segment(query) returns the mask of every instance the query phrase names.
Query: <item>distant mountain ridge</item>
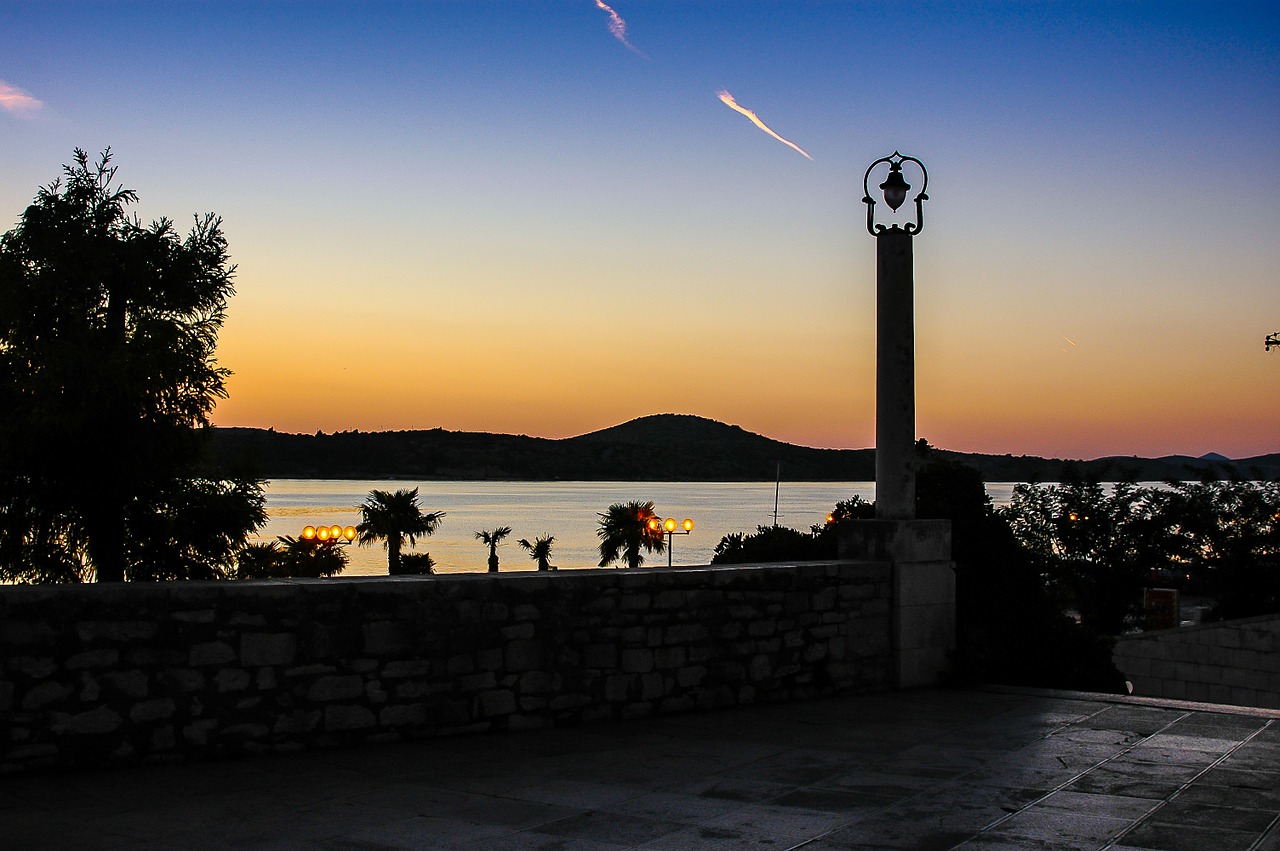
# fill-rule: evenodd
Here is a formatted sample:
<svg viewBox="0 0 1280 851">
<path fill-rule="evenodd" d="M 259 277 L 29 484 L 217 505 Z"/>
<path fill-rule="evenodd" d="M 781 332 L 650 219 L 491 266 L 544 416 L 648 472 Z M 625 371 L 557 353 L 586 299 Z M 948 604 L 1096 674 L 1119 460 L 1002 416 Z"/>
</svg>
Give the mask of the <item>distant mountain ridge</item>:
<svg viewBox="0 0 1280 851">
<path fill-rule="evenodd" d="M 210 428 L 209 464 L 216 469 L 243 469 L 265 478 L 408 479 L 556 481 L 767 481 L 773 479 L 780 463 L 782 478 L 791 481 L 869 481 L 874 479 L 874 449 L 820 449 L 784 443 L 719 421 L 687 414 L 657 414 L 574 437 L 559 439 L 439 429 L 383 432 L 353 431 L 312 435 L 280 433 L 270 429 Z M 1169 456 L 1152 459 L 1117 456 L 1083 461 L 1025 456 L 973 454 L 936 449 L 936 455 L 975 466 L 987 481 L 1057 481 L 1068 464 L 1085 474 L 1110 479 L 1131 475 L 1141 481 L 1179 480 L 1236 475 L 1246 478 L 1280 478 L 1280 453 L 1233 461 L 1214 457 Z"/>
</svg>

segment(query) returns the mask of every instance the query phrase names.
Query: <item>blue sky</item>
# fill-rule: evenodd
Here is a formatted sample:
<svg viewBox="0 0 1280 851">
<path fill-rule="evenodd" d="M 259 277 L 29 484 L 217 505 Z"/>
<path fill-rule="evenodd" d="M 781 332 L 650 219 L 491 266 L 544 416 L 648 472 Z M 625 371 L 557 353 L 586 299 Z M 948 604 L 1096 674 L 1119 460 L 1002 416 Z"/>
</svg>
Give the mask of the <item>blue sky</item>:
<svg viewBox="0 0 1280 851">
<path fill-rule="evenodd" d="M 610 17 L 591 0 L 553 2 L 247 3 L 10 2 L 0 12 L 0 93 L 0 226 L 7 227 L 78 145 L 94 153 L 112 145 L 123 183 L 140 191 L 143 218 L 220 212 L 240 271 L 219 355 L 236 374 L 215 421 L 299 431 L 438 427 L 567 436 L 659 411 L 701 414 L 809 446 L 870 446 L 873 432 L 874 243 L 864 230 L 861 178 L 868 163 L 897 149 L 921 158 L 931 171 L 925 233 L 916 241 L 919 434 L 948 449 L 1074 456 L 1221 452 L 1238 457 L 1280 450 L 1280 353 L 1264 354 L 1262 336 L 1280 329 L 1280 153 L 1280 12 L 1264 3 L 613 2 L 635 52 L 609 32 Z M 722 88 L 814 158 L 808 161 L 718 101 Z"/>
</svg>

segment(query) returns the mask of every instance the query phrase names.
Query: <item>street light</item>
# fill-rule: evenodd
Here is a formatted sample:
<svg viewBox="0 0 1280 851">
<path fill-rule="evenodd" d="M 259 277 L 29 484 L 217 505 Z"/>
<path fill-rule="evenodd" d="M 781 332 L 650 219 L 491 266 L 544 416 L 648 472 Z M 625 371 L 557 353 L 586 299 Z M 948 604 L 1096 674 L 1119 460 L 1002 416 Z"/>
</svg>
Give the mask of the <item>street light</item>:
<svg viewBox="0 0 1280 851">
<path fill-rule="evenodd" d="M 355 526 L 346 526 L 345 528 L 336 524 L 331 526 L 318 526 L 307 525 L 301 532 L 302 539 L 310 541 L 315 540 L 321 543 L 331 542 L 335 544 L 350 544 L 357 536 L 358 532 Z"/>
<path fill-rule="evenodd" d="M 876 302 L 877 306 L 876 459 L 876 518 L 884 520 L 910 520 L 915 518 L 915 402 L 913 237 L 922 231 L 928 174 L 920 160 L 897 152 L 872 162 L 864 176 L 864 202 L 867 206 L 867 230 L 877 241 Z M 879 185 L 885 203 L 894 214 L 907 202 L 912 186 L 905 178 L 902 167 L 907 164 L 920 175 L 920 187 L 914 197 L 916 219 L 887 225 L 876 221 L 876 202 L 870 191 L 871 174 L 881 165 L 888 165 L 888 174 Z"/>
<path fill-rule="evenodd" d="M 672 567 L 673 535 L 689 535 L 696 524 L 691 519 L 687 518 L 680 522 L 672 518 L 663 519 L 654 517 L 649 520 L 647 525 L 651 531 L 660 531 L 666 535 L 668 555 L 668 567 Z"/>
</svg>

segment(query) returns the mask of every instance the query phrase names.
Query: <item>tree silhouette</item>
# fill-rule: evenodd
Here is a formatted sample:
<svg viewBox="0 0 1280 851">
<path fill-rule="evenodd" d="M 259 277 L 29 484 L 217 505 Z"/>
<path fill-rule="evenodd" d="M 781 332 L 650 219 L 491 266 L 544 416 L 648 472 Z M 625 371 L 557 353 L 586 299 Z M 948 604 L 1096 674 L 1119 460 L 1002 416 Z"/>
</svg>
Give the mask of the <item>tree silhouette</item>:
<svg viewBox="0 0 1280 851">
<path fill-rule="evenodd" d="M 599 549 L 601 558 L 598 566 L 602 567 L 622 559 L 627 567 L 636 568 L 644 562 L 641 549 L 648 552 L 661 553 L 665 551 L 665 536 L 661 528 L 651 528 L 649 521 L 657 518 L 652 501 L 612 504 L 600 517 L 597 534 L 600 539 Z"/>
<path fill-rule="evenodd" d="M 497 545 L 512 532 L 511 527 L 505 526 L 489 531 L 475 531 L 475 537 L 489 547 L 488 566 L 488 572 L 499 572 L 499 558 L 497 552 Z"/>
<path fill-rule="evenodd" d="M 362 520 L 358 527 L 358 544 L 364 546 L 383 541 L 388 553 L 389 575 L 402 574 L 401 551 L 406 540 L 412 547 L 419 536 L 429 536 L 437 530 L 444 516 L 444 512 L 423 513 L 418 501 L 418 488 L 397 490 L 393 493 L 374 489 L 360 508 Z"/>
<path fill-rule="evenodd" d="M 0 236 L 0 524 L 0 577 L 19 580 L 148 578 L 222 575 L 230 564 L 227 550 L 242 544 L 261 517 L 252 504 L 262 498 L 259 483 L 249 478 L 219 485 L 192 478 L 215 401 L 226 396 L 227 370 L 218 366 L 214 353 L 234 275 L 219 217 L 199 216 L 185 238 L 164 218 L 144 227 L 127 209 L 138 200 L 136 192 L 117 186 L 109 148 L 92 164 L 84 151 L 76 148 L 73 165 L 63 167 L 63 177 L 40 189 L 14 229 Z M 186 521 L 166 523 L 161 515 L 210 499 L 211 490 L 223 489 L 219 529 L 208 529 L 210 518 L 186 511 Z M 204 546 L 213 541 L 215 551 L 206 558 Z"/>
<path fill-rule="evenodd" d="M 551 536 L 537 537 L 531 544 L 527 539 L 520 539 L 517 544 L 529 552 L 530 558 L 536 562 L 538 571 L 548 571 L 553 569 L 549 561 L 555 537 Z"/>
</svg>

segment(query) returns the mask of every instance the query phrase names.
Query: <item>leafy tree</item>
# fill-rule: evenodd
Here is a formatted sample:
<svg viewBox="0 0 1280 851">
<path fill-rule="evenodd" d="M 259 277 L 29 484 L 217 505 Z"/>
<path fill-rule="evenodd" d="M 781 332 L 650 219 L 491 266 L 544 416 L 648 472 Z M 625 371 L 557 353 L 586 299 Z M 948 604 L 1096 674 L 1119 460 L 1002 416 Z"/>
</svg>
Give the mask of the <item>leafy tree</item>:
<svg viewBox="0 0 1280 851">
<path fill-rule="evenodd" d="M 550 563 L 550 557 L 554 540 L 553 536 L 537 537 L 531 544 L 527 539 L 520 539 L 517 544 L 529 552 L 530 558 L 536 562 L 538 571 L 547 571 L 553 569 Z"/>
<path fill-rule="evenodd" d="M 731 533 L 723 537 L 713 550 L 711 564 L 770 563 L 796 561 L 825 560 L 836 558 L 834 534 L 821 534 L 814 531 L 806 533 L 786 526 L 759 526 L 754 534 Z"/>
<path fill-rule="evenodd" d="M 15 228 L 0 238 L 0 443 L 0 575 L 18 581 L 199 577 L 222 575 L 230 565 L 230 552 L 260 520 L 260 486 L 252 478 L 219 483 L 192 476 L 216 399 L 225 397 L 228 371 L 217 365 L 214 352 L 234 278 L 219 217 L 199 216 L 185 238 L 164 218 L 145 226 L 127 212 L 137 193 L 116 185 L 109 149 L 94 163 L 79 149 L 60 179 L 40 189 Z M 212 507 L 218 518 L 198 515 L 199 506 Z"/>
<path fill-rule="evenodd" d="M 1077 478 L 1058 485 L 1017 485 L 1009 506 L 1001 511 L 1033 565 L 1063 605 L 1075 607 L 1084 625 L 1104 635 L 1119 635 L 1141 612 L 1143 587 L 1148 584 L 1153 571 L 1167 564 L 1170 557 L 1167 517 L 1159 510 L 1164 498 L 1159 492 L 1126 482 L 1117 483 L 1109 492 L 1096 480 Z"/>
<path fill-rule="evenodd" d="M 239 554 L 239 563 L 236 577 L 242 579 L 297 578 L 318 578 L 336 575 L 344 570 L 348 563 L 347 553 L 336 539 L 322 540 L 318 538 L 297 538 L 290 536 L 279 536 L 276 542 L 247 545 Z"/>
<path fill-rule="evenodd" d="M 1217 601 L 1207 617 L 1211 619 L 1235 618 L 1280 612 L 1280 482 L 1228 480 L 1170 484 L 1160 495 L 1156 521 L 1169 535 L 1167 574 L 1163 583 L 1186 586 L 1214 597 Z"/>
<path fill-rule="evenodd" d="M 421 575 L 434 574 L 436 563 L 429 553 L 406 553 L 401 555 L 401 575 Z"/>
<path fill-rule="evenodd" d="M 657 519 L 653 501 L 611 504 L 605 513 L 600 513 L 597 533 L 601 558 L 598 566 L 603 567 L 620 560 L 628 567 L 635 568 L 643 564 L 644 558 L 640 551 L 662 554 L 665 550 L 665 535 L 660 528 L 652 528 L 649 521 Z"/>
<path fill-rule="evenodd" d="M 402 574 L 401 551 L 406 541 L 413 546 L 419 536 L 429 536 L 437 530 L 446 513 L 442 512 L 423 513 L 418 501 L 418 488 L 397 490 L 393 493 L 374 489 L 360 508 L 362 520 L 358 527 L 358 544 L 364 546 L 383 541 L 388 553 L 389 575 Z"/>
<path fill-rule="evenodd" d="M 499 558 L 497 552 L 497 545 L 512 532 L 511 527 L 505 526 L 489 531 L 475 531 L 475 537 L 489 547 L 488 566 L 488 572 L 499 572 Z"/>
</svg>

